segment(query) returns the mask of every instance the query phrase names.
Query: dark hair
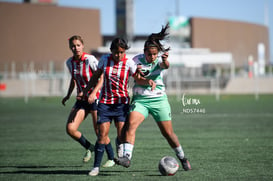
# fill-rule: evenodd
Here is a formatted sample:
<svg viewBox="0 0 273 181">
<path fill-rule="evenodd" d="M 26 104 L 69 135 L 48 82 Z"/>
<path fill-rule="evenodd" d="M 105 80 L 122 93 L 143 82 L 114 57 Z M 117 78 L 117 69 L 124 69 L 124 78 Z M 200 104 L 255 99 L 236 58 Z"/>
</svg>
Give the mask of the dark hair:
<svg viewBox="0 0 273 181">
<path fill-rule="evenodd" d="M 158 33 L 152 33 L 152 34 L 148 36 L 148 38 L 145 43 L 144 46 L 144 50 L 145 52 L 148 48 L 152 47 L 156 47 L 159 51 L 164 51 L 162 52 L 169 51 L 170 49 L 170 47 L 166 48 L 165 49 L 163 45 L 162 45 L 160 41 L 165 39 L 169 34 L 167 31 L 169 28 L 169 24 L 168 22 L 165 26 L 165 28 L 163 25 L 161 31 Z"/>
<path fill-rule="evenodd" d="M 71 45 L 74 40 L 78 40 L 83 44 L 84 44 L 83 39 L 82 40 L 81 36 L 77 35 L 75 35 L 69 38 L 69 47 Z"/>
<path fill-rule="evenodd" d="M 122 38 L 115 38 L 112 42 L 110 48 L 111 51 L 115 49 L 118 49 L 118 47 L 125 48 L 123 49 L 128 50 L 130 48 L 126 40 Z"/>
</svg>

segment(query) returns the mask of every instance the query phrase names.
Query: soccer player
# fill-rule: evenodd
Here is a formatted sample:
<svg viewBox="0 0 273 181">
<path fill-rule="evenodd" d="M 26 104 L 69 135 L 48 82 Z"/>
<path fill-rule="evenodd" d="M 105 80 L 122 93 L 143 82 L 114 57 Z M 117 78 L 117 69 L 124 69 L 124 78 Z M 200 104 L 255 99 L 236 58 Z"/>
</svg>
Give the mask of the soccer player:
<svg viewBox="0 0 273 181">
<path fill-rule="evenodd" d="M 77 95 L 86 87 L 88 82 L 94 73 L 97 69 L 98 62 L 96 58 L 92 55 L 83 52 L 84 46 L 83 40 L 80 36 L 76 35 L 69 38 L 69 47 L 73 54 L 66 62 L 68 68 L 71 75 L 70 85 L 66 96 L 62 100 L 63 106 L 70 97 L 76 84 L 77 87 Z M 98 136 L 97 117 L 97 101 L 91 104 L 90 105 L 87 99 L 88 97 L 86 93 L 83 100 L 77 100 L 72 109 L 69 116 L 67 121 L 66 128 L 67 134 L 80 143 L 86 150 L 83 160 L 83 162 L 88 162 L 91 158 L 91 154 L 94 150 L 94 145 L 90 143 L 78 129 L 80 125 L 90 112 L 92 117 L 93 122 L 93 126 L 96 133 Z M 107 167 L 113 166 L 115 164 L 113 160 L 114 156 L 113 150 L 109 138 L 106 141 L 106 148 L 108 155 L 108 160 L 105 165 Z M 88 93 L 92 93 L 91 98 L 98 99 L 99 94 L 99 90 L 102 85 L 102 80 L 98 82 L 98 86 L 92 91 L 92 89 L 88 90 Z"/>
<path fill-rule="evenodd" d="M 161 42 L 168 35 L 167 31 L 169 27 L 168 23 L 159 33 L 154 33 L 149 36 L 144 45 L 144 54 L 137 55 L 133 59 L 138 66 L 138 67 L 143 73 L 146 80 L 146 85 L 142 85 L 136 80 L 133 90 L 133 98 L 132 107 L 131 111 L 129 115 L 128 127 L 126 126 L 125 134 L 124 153 L 123 157 L 120 157 L 114 160 L 116 163 L 125 167 L 129 167 L 132 156 L 135 141 L 135 137 L 136 131 L 139 126 L 147 117 L 150 113 L 155 120 L 162 134 L 165 138 L 178 157 L 182 164 L 183 169 L 186 171 L 190 170 L 191 168 L 190 164 L 186 157 L 177 137 L 173 130 L 171 118 L 171 110 L 166 93 L 165 92 L 165 87 L 163 81 L 163 70 L 168 69 L 170 64 L 168 60 L 168 52 L 170 48 L 164 48 Z M 161 52 L 163 52 L 162 56 L 160 57 L 157 55 Z"/>
<path fill-rule="evenodd" d="M 126 57 L 126 52 L 129 48 L 128 44 L 124 39 L 120 38 L 115 38 L 112 42 L 110 48 L 112 54 L 107 54 L 102 56 L 100 60 L 98 65 L 98 69 L 93 75 L 91 79 L 88 84 L 88 87 L 84 89 L 83 94 L 84 96 L 86 91 L 90 89 L 89 88 L 94 86 L 100 77 L 104 78 L 103 79 L 103 85 L 101 89 L 101 94 L 100 100 L 98 106 L 98 114 L 99 136 L 95 146 L 95 157 L 94 164 L 92 169 L 89 173 L 90 176 L 95 176 L 99 174 L 99 169 L 101 161 L 103 157 L 104 149 L 106 143 L 107 145 L 107 140 L 110 127 L 112 120 L 114 120 L 117 131 L 117 147 L 119 146 L 119 142 L 121 142 L 121 133 L 127 117 L 129 110 L 129 105 L 130 101 L 129 94 L 127 89 L 129 76 L 135 76 L 136 70 L 136 66 L 134 62 Z M 88 100 L 92 102 L 91 98 Z"/>
</svg>

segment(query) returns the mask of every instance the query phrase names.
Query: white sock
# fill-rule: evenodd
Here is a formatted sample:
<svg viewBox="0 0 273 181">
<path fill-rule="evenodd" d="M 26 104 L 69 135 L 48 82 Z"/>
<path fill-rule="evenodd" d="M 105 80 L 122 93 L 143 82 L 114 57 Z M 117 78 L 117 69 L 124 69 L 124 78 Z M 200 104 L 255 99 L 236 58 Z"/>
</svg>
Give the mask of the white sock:
<svg viewBox="0 0 273 181">
<path fill-rule="evenodd" d="M 181 145 L 175 148 L 172 149 L 174 150 L 176 154 L 179 159 L 183 159 L 184 157 L 184 152 Z"/>
<path fill-rule="evenodd" d="M 129 143 L 124 143 L 124 156 L 128 157 L 131 161 L 132 156 L 133 148 L 135 146 Z"/>
<path fill-rule="evenodd" d="M 118 146 L 118 150 L 117 151 L 118 157 L 122 157 L 124 153 L 123 154 L 124 150 L 124 144 L 118 144 L 120 145 L 116 145 Z"/>
</svg>

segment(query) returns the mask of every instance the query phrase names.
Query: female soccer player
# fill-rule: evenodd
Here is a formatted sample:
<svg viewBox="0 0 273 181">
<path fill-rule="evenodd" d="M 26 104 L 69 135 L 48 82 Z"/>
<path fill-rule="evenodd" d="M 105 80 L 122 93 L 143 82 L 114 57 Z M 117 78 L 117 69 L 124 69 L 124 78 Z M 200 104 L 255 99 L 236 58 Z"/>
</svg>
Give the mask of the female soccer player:
<svg viewBox="0 0 273 181">
<path fill-rule="evenodd" d="M 73 54 L 73 56 L 68 59 L 66 63 L 68 68 L 71 75 L 70 85 L 66 96 L 62 100 L 62 104 L 65 105 L 65 103 L 70 97 L 75 85 L 77 85 L 77 93 L 80 93 L 86 87 L 88 82 L 97 68 L 98 63 L 97 59 L 93 56 L 83 52 L 84 46 L 83 40 L 80 36 L 76 35 L 69 38 L 69 46 Z M 96 133 L 98 136 L 97 119 L 97 102 L 89 104 L 87 99 L 88 97 L 86 93 L 83 100 L 77 100 L 71 111 L 67 121 L 66 128 L 67 134 L 77 141 L 87 150 L 83 159 L 84 162 L 88 162 L 91 158 L 91 154 L 94 150 L 94 145 L 89 142 L 78 129 L 80 125 L 90 112 L 92 117 L 93 122 L 93 126 Z M 113 162 L 114 154 L 112 148 L 109 137 L 106 141 L 106 148 L 108 155 L 108 161 L 105 166 L 109 167 L 114 165 L 114 160 Z M 90 89 L 88 92 L 89 94 L 92 90 L 92 93 L 91 97 L 98 99 L 99 94 L 99 90 L 102 85 L 102 80 L 98 82 L 98 86 L 94 90 Z"/>
<path fill-rule="evenodd" d="M 134 76 L 136 71 L 136 66 L 132 60 L 127 58 L 125 51 L 130 48 L 127 43 L 123 38 L 117 38 L 112 41 L 110 49 L 112 54 L 107 54 L 102 56 L 99 62 L 98 69 L 93 75 L 93 76 L 89 82 L 87 87 L 83 92 L 84 96 L 87 89 L 88 91 L 90 87 L 94 87 L 100 76 L 102 76 L 103 80 L 103 86 L 101 90 L 100 100 L 98 106 L 98 114 L 99 136 L 95 146 L 95 158 L 93 168 L 89 173 L 90 176 L 95 176 L 99 174 L 99 169 L 101 161 L 103 156 L 105 144 L 107 144 L 107 140 L 111 122 L 114 120 L 117 131 L 117 142 L 121 142 L 121 133 L 127 117 L 129 110 L 129 104 L 130 100 L 129 95 L 127 88 L 129 75 Z M 92 102 L 91 97 L 89 100 Z"/>
<path fill-rule="evenodd" d="M 130 113 L 129 118 L 128 126 L 125 132 L 124 155 L 116 160 L 115 158 L 116 163 L 125 167 L 129 167 L 132 156 L 133 149 L 135 140 L 135 134 L 138 127 L 147 117 L 150 113 L 155 120 L 162 134 L 168 142 L 171 147 L 175 152 L 182 164 L 183 168 L 187 171 L 191 169 L 189 161 L 185 158 L 183 150 L 176 135 L 173 130 L 171 118 L 171 109 L 165 91 L 165 87 L 163 81 L 163 70 L 168 69 L 169 65 L 168 57 L 169 53 L 168 52 L 170 48 L 165 49 L 160 41 L 165 39 L 165 37 L 169 34 L 166 32 L 170 26 L 168 24 L 162 28 L 161 32 L 152 34 L 149 36 L 144 45 L 144 54 L 137 55 L 133 59 L 138 66 L 138 67 L 143 73 L 146 80 L 146 85 L 140 85 L 138 81 L 136 81 L 133 90 L 133 96 L 132 109 Z M 160 52 L 164 52 L 160 58 L 158 55 Z"/>
</svg>

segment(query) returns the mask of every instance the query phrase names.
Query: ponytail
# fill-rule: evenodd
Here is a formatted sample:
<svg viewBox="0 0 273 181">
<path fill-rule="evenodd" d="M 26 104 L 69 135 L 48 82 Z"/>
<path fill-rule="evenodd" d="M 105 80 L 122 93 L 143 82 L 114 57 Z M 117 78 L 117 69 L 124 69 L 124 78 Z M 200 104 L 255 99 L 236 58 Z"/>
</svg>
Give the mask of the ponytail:
<svg viewBox="0 0 273 181">
<path fill-rule="evenodd" d="M 160 41 L 164 40 L 169 34 L 167 31 L 169 28 L 169 23 L 167 23 L 164 28 L 163 26 L 161 30 L 159 33 L 153 33 L 150 35 L 149 35 L 147 40 L 146 41 L 144 45 L 144 50 L 145 52 L 148 48 L 155 47 L 160 51 L 161 51 L 165 52 L 170 50 L 170 47 L 166 48 L 164 48 L 163 43 L 162 45 Z"/>
</svg>

